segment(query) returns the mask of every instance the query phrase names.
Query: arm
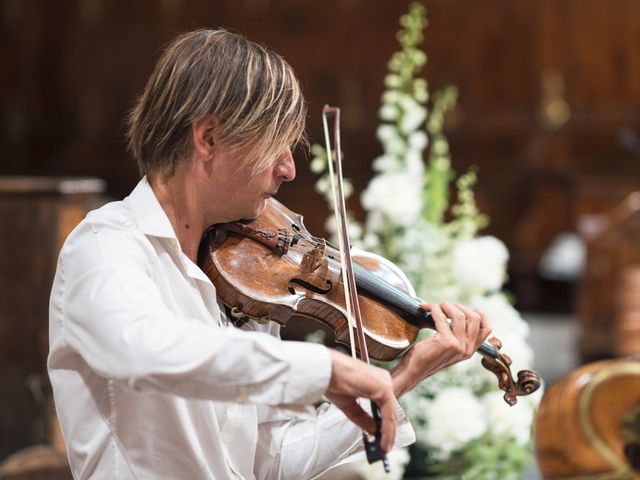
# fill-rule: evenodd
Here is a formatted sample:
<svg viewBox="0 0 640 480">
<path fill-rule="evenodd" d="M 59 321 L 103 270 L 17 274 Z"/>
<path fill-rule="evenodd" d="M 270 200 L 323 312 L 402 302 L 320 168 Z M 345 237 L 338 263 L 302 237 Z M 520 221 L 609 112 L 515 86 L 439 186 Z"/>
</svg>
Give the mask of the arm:
<svg viewBox="0 0 640 480">
<path fill-rule="evenodd" d="M 454 305 L 446 303 L 440 305 L 424 303 L 421 308 L 431 312 L 436 328 L 436 334 L 418 343 L 404 355 L 392 373 L 395 394 L 398 398 L 428 377 L 440 370 L 463 360 L 470 358 L 492 331 L 483 313 L 458 304 Z M 451 323 L 447 322 L 447 317 L 451 319 Z"/>
<path fill-rule="evenodd" d="M 275 406 L 292 406 L 313 404 L 325 393 L 353 421 L 370 432 L 374 430 L 373 422 L 354 401 L 359 396 L 376 399 L 385 417 L 383 428 L 383 446 L 390 448 L 393 441 L 395 422 L 393 386 L 388 372 L 329 350 L 322 346 L 299 342 L 284 342 L 264 333 L 221 328 L 214 322 L 220 311 L 212 312 L 211 318 L 181 318 L 168 308 L 153 277 L 153 253 L 147 243 L 122 230 L 94 230 L 85 224 L 84 229 L 66 244 L 61 257 L 58 281 L 64 294 L 61 303 L 58 296 L 52 297 L 52 318 L 61 324 L 59 330 L 64 331 L 64 341 L 100 375 L 124 382 L 134 389 L 164 392 L 187 397 Z"/>
<path fill-rule="evenodd" d="M 58 282 L 63 295 L 52 297 L 53 320 L 59 323 L 63 340 L 69 348 L 80 354 L 92 369 L 101 375 L 126 383 L 133 389 L 165 392 L 187 397 L 226 401 L 247 402 L 266 405 L 301 405 L 316 402 L 324 392 L 329 382 L 331 371 L 330 356 L 324 347 L 296 342 L 284 342 L 262 333 L 220 328 L 216 323 L 216 312 L 212 312 L 211 318 L 181 318 L 169 309 L 153 277 L 153 256 L 148 253 L 149 246 L 125 231 L 102 230 L 94 232 L 85 224 L 85 231 L 66 244 L 61 257 Z"/>
<path fill-rule="evenodd" d="M 275 412 L 259 425 L 259 438 L 254 471 L 258 479 L 300 479 L 313 478 L 351 456 L 363 451 L 362 430 L 346 419 L 344 413 L 334 405 L 324 403 L 318 407 L 314 421 L 287 417 Z M 393 448 L 400 448 L 409 445 L 415 441 L 415 435 L 411 426 L 397 403 L 395 403 L 398 433 Z M 382 472 L 382 464 L 378 465 Z"/>
</svg>

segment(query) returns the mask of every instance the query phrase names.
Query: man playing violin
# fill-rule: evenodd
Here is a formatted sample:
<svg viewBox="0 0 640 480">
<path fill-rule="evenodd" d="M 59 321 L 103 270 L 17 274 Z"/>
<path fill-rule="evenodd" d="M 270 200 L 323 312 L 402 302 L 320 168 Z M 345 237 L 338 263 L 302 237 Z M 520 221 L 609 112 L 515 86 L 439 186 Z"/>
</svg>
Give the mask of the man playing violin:
<svg viewBox="0 0 640 480">
<path fill-rule="evenodd" d="M 166 48 L 129 117 L 128 142 L 143 177 L 128 197 L 89 213 L 66 241 L 61 251 L 50 301 L 50 352 L 48 364 L 60 424 L 67 444 L 71 468 L 75 478 L 311 478 L 362 448 L 361 429 L 373 434 L 376 424 L 356 401 L 360 397 L 374 400 L 382 410 L 382 448 L 386 451 L 413 442 L 413 433 L 395 399 L 435 372 L 472 355 L 490 331 L 483 314 L 460 305 L 421 305 L 432 314 L 438 332 L 408 350 L 392 373 L 319 345 L 279 340 L 279 325 L 250 322 L 240 329 L 231 325 L 221 311 L 213 284 L 195 264 L 201 236 L 210 225 L 257 217 L 283 182 L 293 181 L 296 172 L 291 148 L 304 138 L 305 106 L 300 87 L 290 66 L 278 54 L 225 30 L 200 30 L 181 35 Z M 331 401 L 310 410 L 324 396 Z"/>
</svg>

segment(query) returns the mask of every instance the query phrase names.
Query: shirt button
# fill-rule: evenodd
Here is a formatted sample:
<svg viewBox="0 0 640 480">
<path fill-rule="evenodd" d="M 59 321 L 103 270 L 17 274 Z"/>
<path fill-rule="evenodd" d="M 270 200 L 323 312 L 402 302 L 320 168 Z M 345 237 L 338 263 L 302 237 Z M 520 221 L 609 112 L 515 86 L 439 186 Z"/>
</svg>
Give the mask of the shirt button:
<svg viewBox="0 0 640 480">
<path fill-rule="evenodd" d="M 236 397 L 236 401 L 239 403 L 244 403 L 248 400 L 248 396 L 246 391 L 244 390 Z"/>
</svg>

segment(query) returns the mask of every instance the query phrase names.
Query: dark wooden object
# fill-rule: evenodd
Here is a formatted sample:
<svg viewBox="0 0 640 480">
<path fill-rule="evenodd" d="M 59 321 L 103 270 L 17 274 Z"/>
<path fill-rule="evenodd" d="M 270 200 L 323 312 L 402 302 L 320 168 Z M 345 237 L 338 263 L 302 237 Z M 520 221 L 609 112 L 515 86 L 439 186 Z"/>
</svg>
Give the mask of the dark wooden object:
<svg viewBox="0 0 640 480">
<path fill-rule="evenodd" d="M 640 177 L 640 20 L 640 0 L 445 0 L 424 0 L 430 18 L 425 43 L 429 59 L 425 75 L 433 91 L 449 83 L 460 87 L 459 107 L 446 119 L 455 168 L 459 173 L 474 164 L 479 167 L 478 202 L 491 217 L 490 232 L 504 239 L 512 252 L 511 273 L 519 306 L 528 309 L 548 308 L 551 299 L 568 310 L 568 300 L 542 288 L 536 274 L 538 258 L 559 230 L 573 230 L 579 211 L 577 182 L 580 176 Z M 8 75 L 0 76 L 0 152 L 0 174 L 98 175 L 108 181 L 111 195 L 119 199 L 130 191 L 137 178 L 136 167 L 124 149 L 122 119 L 143 87 L 162 46 L 178 32 L 200 26 L 224 26 L 274 48 L 288 59 L 301 79 L 310 106 L 309 129 L 313 140 L 321 139 L 320 109 L 327 102 L 343 107 L 343 139 L 346 149 L 345 174 L 353 179 L 358 193 L 371 177 L 371 162 L 381 151 L 374 135 L 387 60 L 396 48 L 397 20 L 412 0 L 344 0 L 331 4 L 285 0 L 210 1 L 144 0 L 133 2 L 96 0 L 55 2 L 6 0 L 0 12 L 0 52 Z M 298 154 L 298 180 L 282 189 L 280 200 L 305 215 L 310 230 L 321 233 L 327 212 L 311 186 L 314 179 Z M 351 206 L 359 211 L 355 195 Z"/>
<path fill-rule="evenodd" d="M 586 268 L 578 294 L 577 315 L 581 325 L 580 349 L 584 360 L 626 355 L 640 352 L 640 242 L 640 192 L 634 192 L 616 206 L 602 213 L 581 216 L 579 228 L 587 245 L 587 259 Z"/>
<path fill-rule="evenodd" d="M 89 210 L 103 202 L 104 181 L 92 178 L 78 179 L 23 177 L 0 177 L 0 248 L 3 253 L 0 257 L 0 288 L 3 293 L 0 305 L 0 403 L 2 410 L 0 418 L 0 459 L 24 447 L 48 442 L 52 433 L 51 426 L 50 390 L 46 370 L 46 357 L 48 350 L 48 308 L 50 291 L 60 246 L 68 234 Z"/>
<path fill-rule="evenodd" d="M 580 367 L 555 384 L 545 393 L 538 412 L 535 427 L 535 448 L 539 469 L 546 480 L 576 479 L 611 479 L 628 480 L 640 478 L 640 360 L 632 359 L 602 361 Z"/>
<path fill-rule="evenodd" d="M 617 336 L 615 343 L 615 348 L 616 354 L 621 355 L 635 354 L 640 352 L 640 261 L 626 267 L 620 274 L 615 294 L 614 300 L 615 328 Z"/>
<path fill-rule="evenodd" d="M 0 463 L 0 480 L 72 480 L 73 478 L 68 463 L 65 452 L 56 449 L 52 446 L 48 445 L 39 445 L 26 448 L 12 455 Z"/>
</svg>

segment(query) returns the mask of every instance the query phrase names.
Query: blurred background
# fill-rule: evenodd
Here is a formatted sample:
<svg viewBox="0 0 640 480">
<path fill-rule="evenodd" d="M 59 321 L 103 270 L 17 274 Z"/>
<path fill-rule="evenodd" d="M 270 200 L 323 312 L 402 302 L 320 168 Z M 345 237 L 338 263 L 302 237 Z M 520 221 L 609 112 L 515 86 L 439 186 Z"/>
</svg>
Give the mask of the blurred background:
<svg viewBox="0 0 640 480">
<path fill-rule="evenodd" d="M 372 176 L 371 161 L 382 152 L 375 135 L 387 61 L 396 48 L 397 19 L 409 8 L 406 0 L 331 0 L 324 2 L 289 0 L 0 0 L 0 249 L 0 460 L 26 446 L 51 442 L 50 401 L 46 373 L 48 295 L 60 243 L 87 210 L 107 200 L 125 197 L 138 181 L 137 168 L 125 149 L 123 120 L 146 81 L 163 46 L 178 33 L 198 27 L 225 27 L 280 52 L 299 74 L 309 105 L 308 131 L 312 142 L 321 142 L 321 107 L 326 103 L 342 106 L 342 139 L 347 158 L 345 174 L 353 180 L 356 192 L 349 207 L 362 216 L 357 196 Z M 457 173 L 476 165 L 480 176 L 475 190 L 478 206 L 492 218 L 485 232 L 503 239 L 510 251 L 508 287 L 519 309 L 532 320 L 534 349 L 548 363 L 547 380 L 552 381 L 579 362 L 628 354 L 640 349 L 640 315 L 634 302 L 640 286 L 640 249 L 637 240 L 640 178 L 640 0 L 425 0 L 429 21 L 425 43 L 428 61 L 424 74 L 432 91 L 447 85 L 458 86 L 459 101 L 444 123 Z M 308 154 L 297 152 L 298 179 L 282 188 L 278 199 L 304 216 L 309 231 L 323 235 L 328 210 L 313 188 L 315 177 L 307 168 Z"/>
</svg>

